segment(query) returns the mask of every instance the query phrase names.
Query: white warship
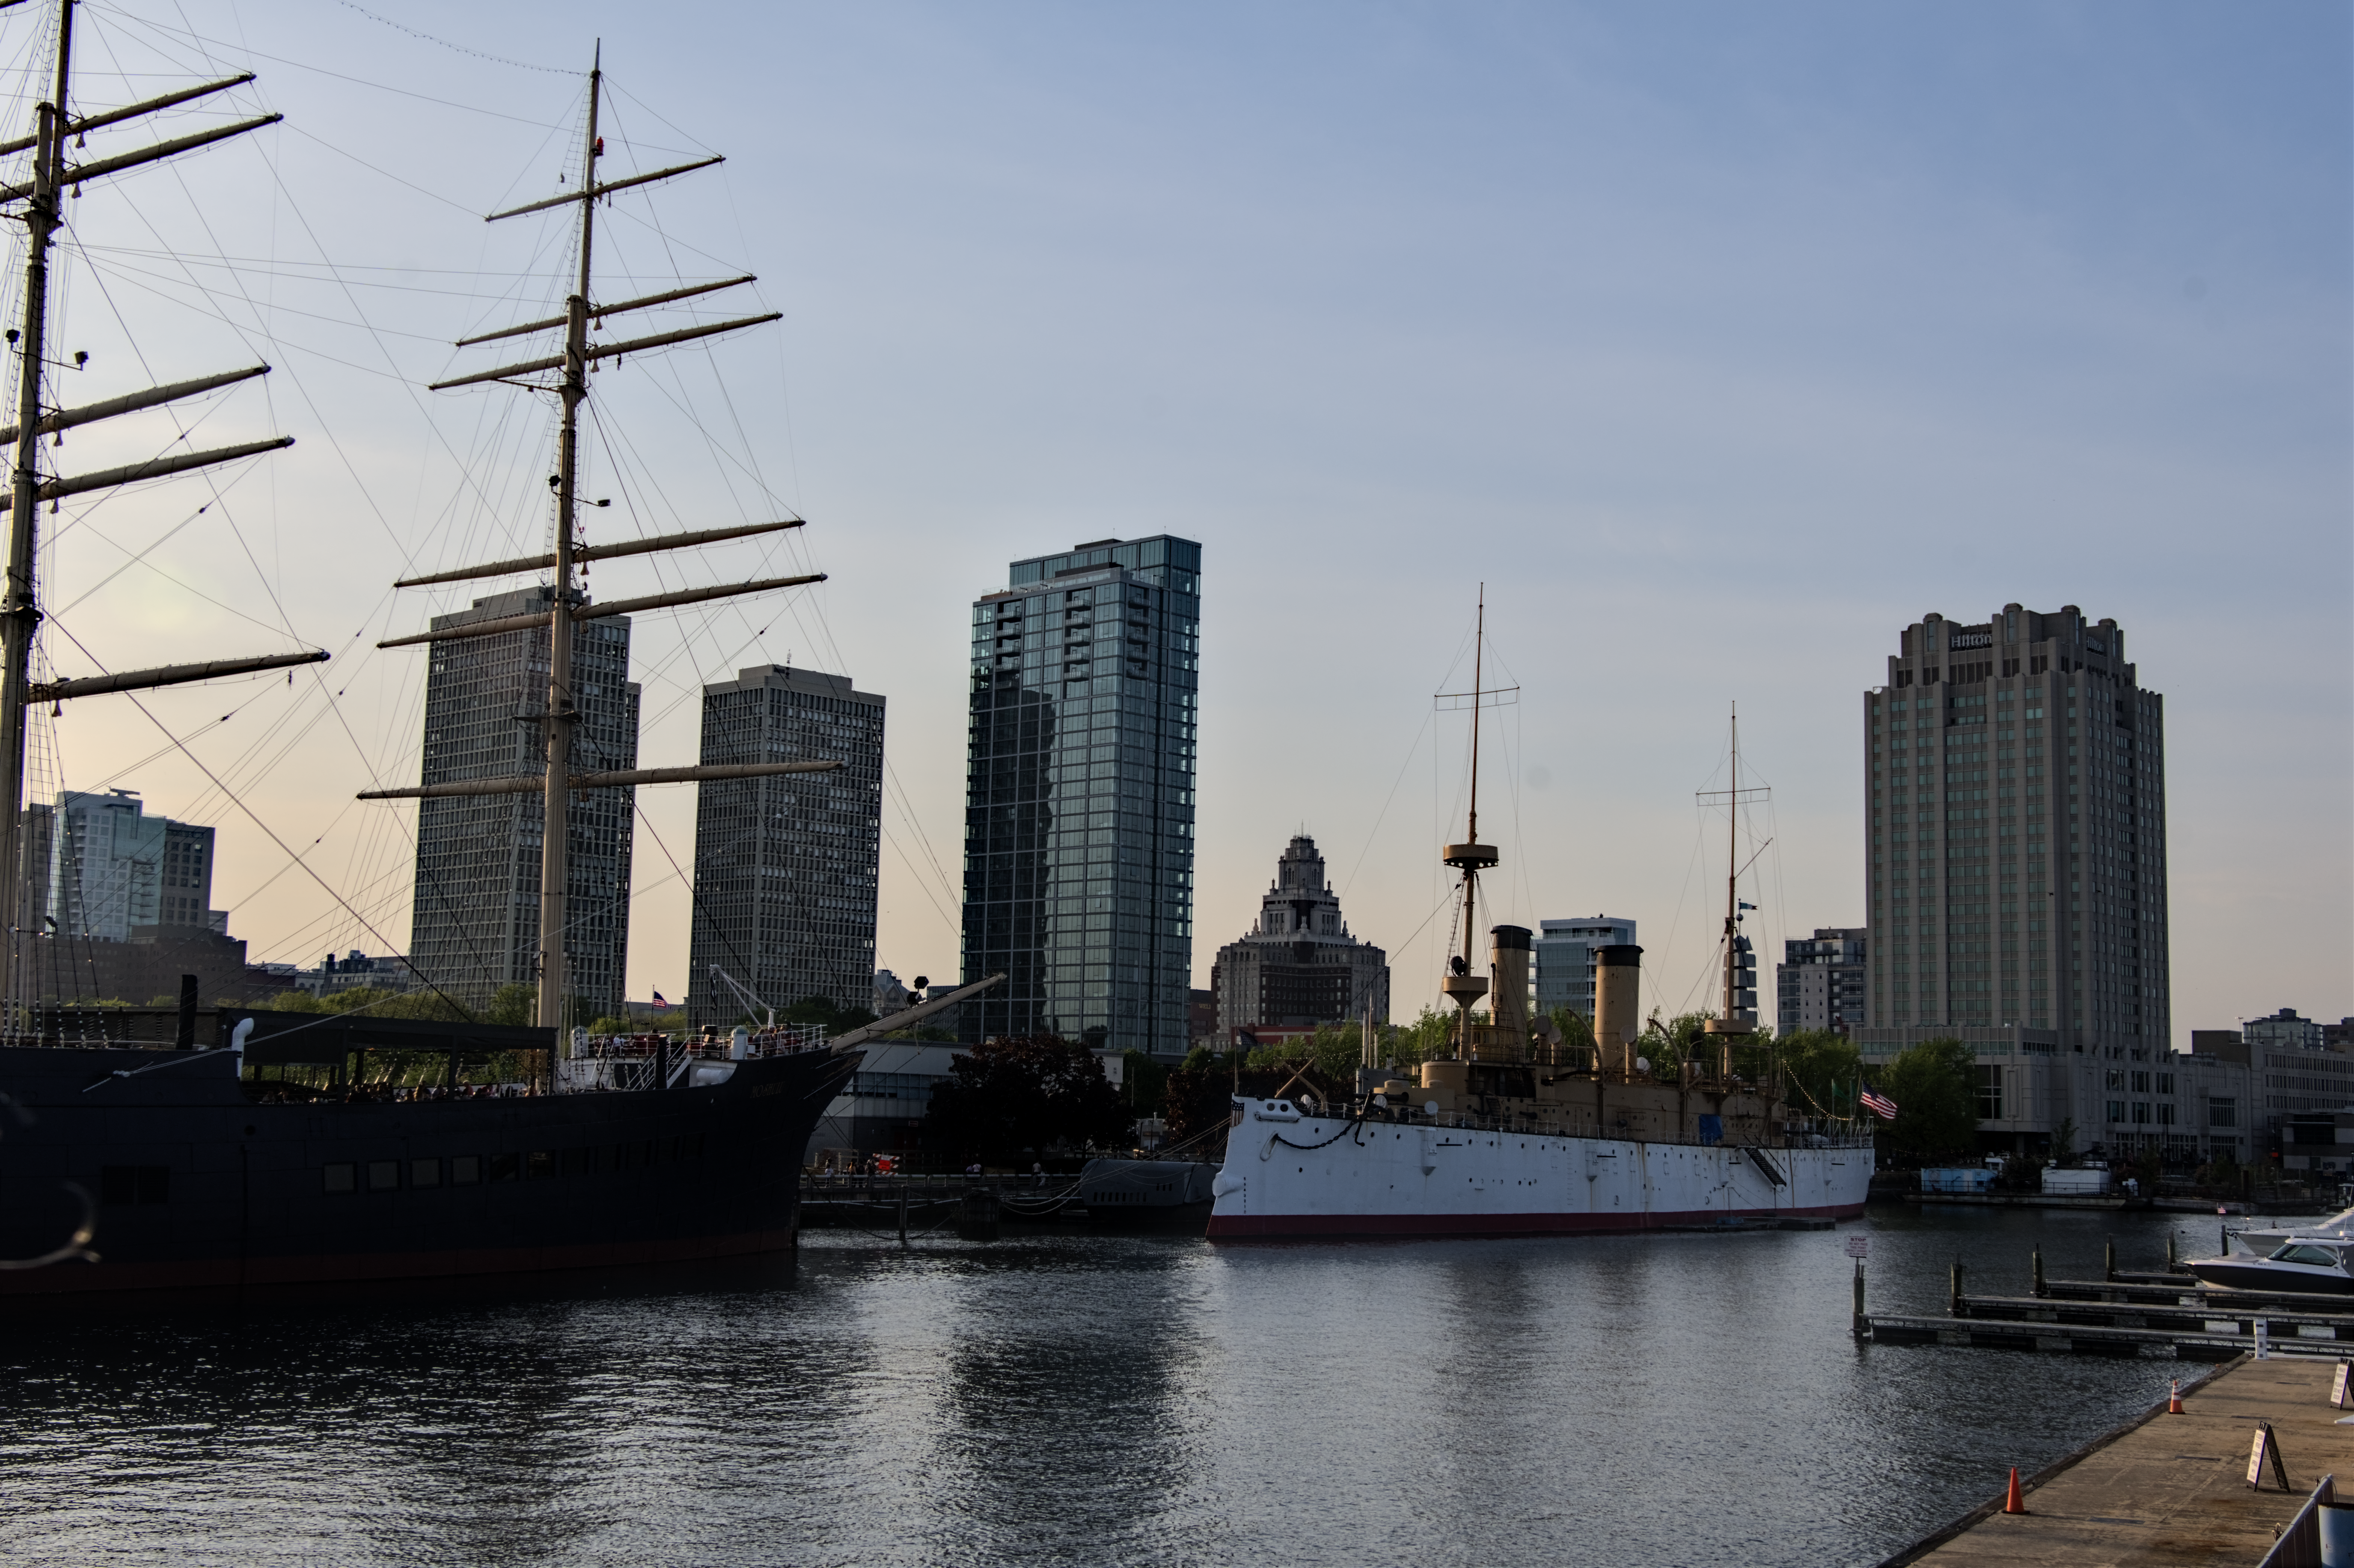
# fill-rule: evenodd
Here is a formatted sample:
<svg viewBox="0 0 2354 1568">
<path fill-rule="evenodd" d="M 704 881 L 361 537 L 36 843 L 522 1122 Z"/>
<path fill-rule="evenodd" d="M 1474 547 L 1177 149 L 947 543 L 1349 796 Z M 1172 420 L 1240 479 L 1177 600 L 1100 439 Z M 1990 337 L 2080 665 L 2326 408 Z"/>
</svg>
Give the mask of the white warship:
<svg viewBox="0 0 2354 1568">
<path fill-rule="evenodd" d="M 1276 1098 L 1235 1097 L 1207 1234 L 1212 1238 L 1561 1234 L 1667 1229 L 1746 1228 L 1861 1215 L 1873 1167 L 1872 1139 L 1852 1121 L 1792 1107 L 1770 1065 L 1744 1077 L 1736 1070 L 1734 1044 L 1755 1034 L 1754 962 L 1740 937 L 1735 867 L 1728 863 L 1721 1012 L 1705 1025 L 1716 1056 L 1657 1072 L 1643 1054 L 1638 993 L 1641 948 L 1629 943 L 1597 949 L 1594 1046 L 1565 1044 L 1549 1019 L 1529 1016 L 1530 931 L 1515 925 L 1492 927 L 1490 974 L 1472 971 L 1479 874 L 1499 864 L 1498 849 L 1479 842 L 1477 792 L 1480 666 L 1475 651 L 1470 804 L 1465 842 L 1443 846 L 1443 863 L 1461 872 L 1462 945 L 1441 987 L 1459 1009 L 1451 1054 L 1422 1062 L 1414 1079 L 1382 1072 L 1370 1018 L 1358 1092 L 1344 1103 L 1305 1093 Z M 1742 801 L 1736 735 L 1732 790 L 1721 797 L 1736 819 Z M 1475 1022 L 1473 1005 L 1490 997 L 1486 1022 Z"/>
</svg>

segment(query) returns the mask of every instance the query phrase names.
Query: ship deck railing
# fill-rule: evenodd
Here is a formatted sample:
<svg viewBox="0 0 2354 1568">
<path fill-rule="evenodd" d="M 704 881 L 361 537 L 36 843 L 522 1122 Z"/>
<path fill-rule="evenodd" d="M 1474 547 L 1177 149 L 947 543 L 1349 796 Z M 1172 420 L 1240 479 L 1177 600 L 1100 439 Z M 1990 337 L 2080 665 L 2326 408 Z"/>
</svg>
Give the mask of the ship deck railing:
<svg viewBox="0 0 2354 1568">
<path fill-rule="evenodd" d="M 1654 1135 L 1635 1128 L 1601 1128 L 1545 1119 L 1532 1115 L 1500 1118 L 1444 1110 L 1432 1117 L 1412 1107 L 1376 1108 L 1366 1114 L 1336 1108 L 1311 1110 L 1303 1105 L 1299 1108 L 1304 1118 L 1331 1121 L 1365 1120 L 1368 1126 L 1394 1125 L 1562 1138 L 1587 1138 L 1616 1141 L 1636 1141 L 1705 1147 L 1760 1147 L 1773 1149 L 1871 1149 L 1874 1142 L 1872 1133 L 1789 1126 L 1762 1138 L 1744 1135 L 1734 1127 L 1712 1139 L 1675 1130 Z"/>
</svg>

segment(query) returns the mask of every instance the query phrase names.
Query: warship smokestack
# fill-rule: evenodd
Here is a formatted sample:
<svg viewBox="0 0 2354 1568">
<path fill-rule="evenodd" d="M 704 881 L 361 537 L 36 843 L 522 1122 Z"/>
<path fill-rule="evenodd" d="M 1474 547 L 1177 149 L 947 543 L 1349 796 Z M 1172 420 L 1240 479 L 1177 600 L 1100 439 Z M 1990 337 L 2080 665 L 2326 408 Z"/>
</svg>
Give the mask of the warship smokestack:
<svg viewBox="0 0 2354 1568">
<path fill-rule="evenodd" d="M 1491 928 L 1492 1022 L 1497 1034 L 1516 1060 L 1524 1053 L 1529 1029 L 1529 970 L 1532 934 L 1528 928 L 1507 925 Z"/>
<path fill-rule="evenodd" d="M 1595 949 L 1596 983 L 1594 1027 L 1600 1071 L 1617 1070 L 1622 1077 L 1631 1079 L 1634 1073 L 1634 1043 L 1639 1032 L 1639 961 L 1643 948 L 1634 944 L 1616 944 Z"/>
</svg>

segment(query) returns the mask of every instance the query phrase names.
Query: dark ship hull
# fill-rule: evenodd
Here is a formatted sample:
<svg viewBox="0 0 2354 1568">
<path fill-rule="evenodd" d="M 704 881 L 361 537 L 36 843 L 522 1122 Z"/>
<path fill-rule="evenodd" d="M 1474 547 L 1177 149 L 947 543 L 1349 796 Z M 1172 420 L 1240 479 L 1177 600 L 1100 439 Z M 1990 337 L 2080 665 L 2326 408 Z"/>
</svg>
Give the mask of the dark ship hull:
<svg viewBox="0 0 2354 1568">
<path fill-rule="evenodd" d="M 269 1104 L 272 1086 L 241 1075 L 236 1052 L 0 1046 L 0 1087 L 17 1110 L 0 1106 L 0 1257 L 35 1258 L 61 1245 L 85 1212 L 77 1187 L 95 1204 L 94 1261 L 0 1271 L 0 1298 L 147 1295 L 159 1306 L 297 1287 L 402 1280 L 509 1278 L 553 1271 L 670 1264 L 779 1252 L 796 1244 L 800 1161 L 815 1124 L 860 1058 L 822 1050 L 695 1065 L 666 1088 L 405 1102 L 336 1097 Z"/>
</svg>

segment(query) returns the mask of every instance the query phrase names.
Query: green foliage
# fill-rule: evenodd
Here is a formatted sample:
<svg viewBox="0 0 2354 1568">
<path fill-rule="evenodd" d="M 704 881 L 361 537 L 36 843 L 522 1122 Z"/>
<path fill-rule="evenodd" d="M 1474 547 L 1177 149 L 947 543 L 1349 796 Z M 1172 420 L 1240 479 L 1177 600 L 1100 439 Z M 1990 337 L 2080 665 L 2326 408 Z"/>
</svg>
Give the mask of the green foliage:
<svg viewBox="0 0 2354 1568">
<path fill-rule="evenodd" d="M 484 1012 L 484 1022 L 494 1025 L 526 1026 L 535 1023 L 537 1016 L 537 987 L 521 982 L 512 982 L 501 986 L 493 996 Z"/>
<path fill-rule="evenodd" d="M 1854 1115 L 1855 1086 L 1861 1074 L 1861 1054 L 1851 1040 L 1832 1031 L 1796 1031 L 1771 1040 L 1771 1054 L 1785 1080 L 1785 1094 L 1797 1114 L 1827 1117 Z"/>
<path fill-rule="evenodd" d="M 2052 1160 L 2064 1166 L 2074 1158 L 2074 1143 L 2078 1129 L 2072 1118 L 2063 1118 L 2055 1128 L 2051 1139 L 2050 1152 Z"/>
<path fill-rule="evenodd" d="M 825 1029 L 829 1036 L 841 1034 L 875 1021 L 875 1015 L 864 1007 L 839 1006 L 825 997 L 813 995 L 803 999 L 779 1012 L 779 1022 L 820 1026 Z M 765 1022 L 748 1014 L 737 1022 L 750 1023 Z"/>
<path fill-rule="evenodd" d="M 1876 1086 L 1898 1106 L 1898 1117 L 1882 1126 L 1879 1136 L 1887 1148 L 1918 1160 L 1967 1152 L 1974 1146 L 1978 1123 L 1974 1055 L 1967 1045 L 1955 1039 L 1932 1039 L 1906 1048 L 1880 1070 Z"/>
<path fill-rule="evenodd" d="M 281 993 L 255 1004 L 260 1010 L 317 1014 L 335 1014 L 364 1012 L 374 1017 L 442 1022 L 473 1022 L 472 1016 L 437 991 L 424 991 L 399 993 L 370 987 L 358 987 L 318 996 L 298 991 Z"/>
<path fill-rule="evenodd" d="M 949 1075 L 935 1086 L 924 1127 L 925 1145 L 961 1163 L 973 1160 L 1000 1166 L 1028 1162 L 1056 1148 L 1128 1149 L 1132 1146 L 1133 1117 L 1105 1076 L 1100 1060 L 1086 1047 L 1050 1034 L 988 1042 L 955 1057 Z"/>
<path fill-rule="evenodd" d="M 1311 1065 L 1327 1085 L 1353 1085 L 1362 1058 L 1362 1030 L 1359 1024 L 1349 1022 L 1320 1025 L 1312 1036 L 1268 1044 L 1248 1053 L 1242 1061 L 1245 1069 L 1265 1071 L 1285 1069 L 1304 1061 Z"/>
</svg>

